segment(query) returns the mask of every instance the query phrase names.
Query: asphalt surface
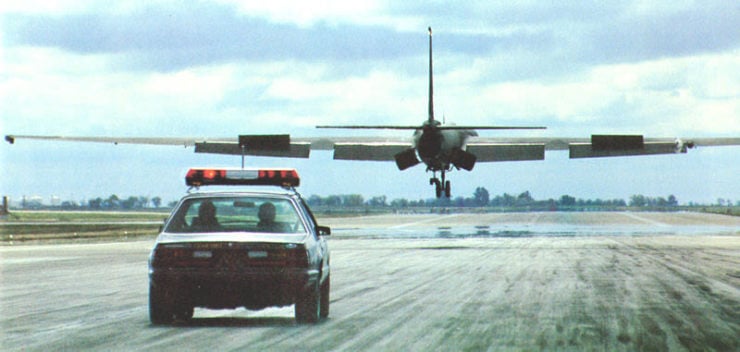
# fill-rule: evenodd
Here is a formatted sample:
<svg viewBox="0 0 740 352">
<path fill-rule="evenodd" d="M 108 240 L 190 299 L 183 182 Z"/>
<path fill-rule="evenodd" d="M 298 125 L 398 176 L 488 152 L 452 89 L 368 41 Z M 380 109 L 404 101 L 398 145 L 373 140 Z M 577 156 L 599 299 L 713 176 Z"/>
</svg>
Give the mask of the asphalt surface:
<svg viewBox="0 0 740 352">
<path fill-rule="evenodd" d="M 530 213 L 526 214 L 401 215 L 325 220 L 336 230 L 330 242 L 332 253 L 331 317 L 317 325 L 296 325 L 292 307 L 269 309 L 261 311 L 196 309 L 195 318 L 187 324 L 165 327 L 153 326 L 148 322 L 148 285 L 146 260 L 153 241 L 89 244 L 0 246 L 0 349 L 5 350 L 392 350 L 699 350 L 740 351 L 740 219 L 726 216 L 686 213 Z"/>
</svg>

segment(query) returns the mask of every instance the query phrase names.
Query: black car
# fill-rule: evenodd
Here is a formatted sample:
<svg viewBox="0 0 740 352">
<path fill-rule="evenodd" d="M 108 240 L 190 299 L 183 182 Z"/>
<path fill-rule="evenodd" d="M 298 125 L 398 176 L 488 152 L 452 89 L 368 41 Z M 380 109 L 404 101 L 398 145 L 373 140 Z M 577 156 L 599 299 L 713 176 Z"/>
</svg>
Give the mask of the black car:
<svg viewBox="0 0 740 352">
<path fill-rule="evenodd" d="M 149 258 L 149 307 L 150 319 L 153 324 L 167 324 L 176 321 L 185 321 L 193 317 L 194 307 L 220 309 L 244 307 L 251 310 L 259 310 L 267 307 L 295 305 L 295 319 L 301 323 L 314 323 L 329 315 L 330 273 L 330 255 L 325 237 L 330 234 L 330 228 L 318 225 L 308 206 L 294 189 L 299 181 L 296 170 L 227 170 L 191 169 L 186 178 L 188 185 L 281 185 L 287 189 L 270 190 L 197 192 L 186 195 L 174 209 L 158 237 Z"/>
</svg>

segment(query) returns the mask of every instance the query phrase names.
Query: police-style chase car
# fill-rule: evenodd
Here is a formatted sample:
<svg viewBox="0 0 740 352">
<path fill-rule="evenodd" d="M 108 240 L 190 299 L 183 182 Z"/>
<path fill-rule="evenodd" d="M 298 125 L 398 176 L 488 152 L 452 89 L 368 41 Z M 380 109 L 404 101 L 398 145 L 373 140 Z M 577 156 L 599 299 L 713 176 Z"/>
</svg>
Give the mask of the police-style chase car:
<svg viewBox="0 0 740 352">
<path fill-rule="evenodd" d="M 330 271 L 330 256 L 325 237 L 331 233 L 329 228 L 318 225 L 308 206 L 295 190 L 301 180 L 294 169 L 189 169 L 185 184 L 194 187 L 217 185 L 251 185 L 282 186 L 271 190 L 255 190 L 192 192 L 182 198 L 166 221 L 149 258 L 149 307 L 150 319 L 153 324 L 166 324 L 193 318 L 194 307 L 218 309 L 244 307 L 251 310 L 257 310 L 272 306 L 295 305 L 295 319 L 301 323 L 314 323 L 329 315 Z"/>
</svg>

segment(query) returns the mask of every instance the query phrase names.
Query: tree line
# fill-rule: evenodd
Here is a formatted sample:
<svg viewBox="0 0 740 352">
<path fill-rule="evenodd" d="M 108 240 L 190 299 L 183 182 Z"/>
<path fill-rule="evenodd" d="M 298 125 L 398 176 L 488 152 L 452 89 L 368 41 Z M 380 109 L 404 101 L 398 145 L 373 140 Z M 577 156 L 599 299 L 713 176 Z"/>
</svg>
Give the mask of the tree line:
<svg viewBox="0 0 740 352">
<path fill-rule="evenodd" d="M 114 194 L 104 198 L 98 197 L 87 200 L 87 202 L 63 201 L 59 207 L 65 210 L 83 209 L 96 210 L 123 210 L 146 209 L 156 209 L 162 207 L 163 203 L 162 198 L 157 196 L 151 198 L 144 196 L 131 196 L 122 198 Z M 26 204 L 25 199 L 22 204 L 22 208 L 34 207 L 34 204 Z M 171 207 L 177 202 L 172 202 L 167 205 Z"/>
<path fill-rule="evenodd" d="M 385 207 L 402 208 L 425 207 L 494 207 L 538 209 L 553 210 L 573 208 L 586 208 L 590 207 L 599 208 L 640 207 L 676 207 L 680 204 L 674 194 L 666 197 L 653 197 L 642 195 L 632 195 L 629 200 L 619 199 L 581 199 L 566 194 L 557 199 L 536 200 L 529 191 L 516 194 L 503 193 L 492 197 L 487 189 L 479 186 L 470 197 L 436 198 L 412 200 L 401 198 L 397 198 L 389 201 L 386 196 L 376 196 L 366 200 L 360 194 L 323 196 L 313 195 L 306 200 L 311 207 Z M 731 201 L 723 199 L 722 203 L 732 205 Z"/>
<path fill-rule="evenodd" d="M 680 206 L 678 200 L 673 194 L 666 197 L 654 197 L 637 194 L 632 196 L 628 199 L 587 199 L 577 198 L 570 195 L 563 195 L 556 199 L 536 199 L 528 190 L 518 194 L 503 193 L 492 197 L 486 187 L 477 187 L 471 196 L 465 197 L 417 199 L 395 198 L 390 200 L 384 195 L 366 198 L 359 194 L 335 195 L 322 196 L 318 195 L 312 195 L 305 200 L 312 207 L 336 208 L 343 207 L 356 208 L 360 207 L 373 208 L 458 207 L 496 207 L 529 210 L 561 210 L 590 208 L 613 209 L 629 207 L 671 208 Z M 20 205 L 23 209 L 57 208 L 68 210 L 80 209 L 99 210 L 121 210 L 154 209 L 165 207 L 172 208 L 177 202 L 163 203 L 162 197 L 133 196 L 121 197 L 114 194 L 107 197 L 96 197 L 83 202 L 64 201 L 50 207 L 42 204 L 40 198 L 30 199 L 23 198 Z M 713 204 L 699 204 L 689 201 L 688 206 L 718 206 L 725 207 L 740 206 L 740 200 L 734 202 L 730 199 L 720 198 Z"/>
<path fill-rule="evenodd" d="M 97 198 L 88 200 L 88 207 L 91 209 L 140 209 L 153 207 L 154 208 L 159 208 L 162 203 L 162 199 L 158 197 L 149 198 L 145 196 L 131 196 L 127 198 L 120 198 L 114 194 L 105 199 L 99 197 Z"/>
</svg>

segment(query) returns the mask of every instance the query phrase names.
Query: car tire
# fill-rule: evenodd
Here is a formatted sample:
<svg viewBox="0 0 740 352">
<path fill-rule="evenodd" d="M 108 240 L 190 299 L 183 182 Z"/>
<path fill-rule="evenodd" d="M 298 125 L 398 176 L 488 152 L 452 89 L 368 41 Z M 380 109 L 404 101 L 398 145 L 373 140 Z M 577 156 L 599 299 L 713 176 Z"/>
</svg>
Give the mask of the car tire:
<svg viewBox="0 0 740 352">
<path fill-rule="evenodd" d="M 192 306 L 188 306 L 182 305 L 184 306 L 178 306 L 175 311 L 174 317 L 174 321 L 176 322 L 183 323 L 188 321 L 193 318 L 194 313 L 194 309 Z"/>
<path fill-rule="evenodd" d="M 172 324 L 175 315 L 171 304 L 166 303 L 166 296 L 162 289 L 160 289 L 150 284 L 149 291 L 149 314 L 151 323 L 157 325 Z"/>
<path fill-rule="evenodd" d="M 177 300 L 173 301 L 172 297 L 168 297 L 167 292 L 163 289 L 150 284 L 149 305 L 150 322 L 155 325 L 162 325 L 171 324 L 175 322 L 185 322 L 191 319 L 194 313 L 194 308 L 190 305 L 184 304 Z"/>
<path fill-rule="evenodd" d="M 320 299 L 320 318 L 327 318 L 329 314 L 330 304 L 330 274 L 321 286 Z"/>
<path fill-rule="evenodd" d="M 320 317 L 321 299 L 321 291 L 318 282 L 314 287 L 300 295 L 299 296 L 295 305 L 295 318 L 298 323 L 305 324 L 310 324 L 317 323 Z"/>
</svg>

